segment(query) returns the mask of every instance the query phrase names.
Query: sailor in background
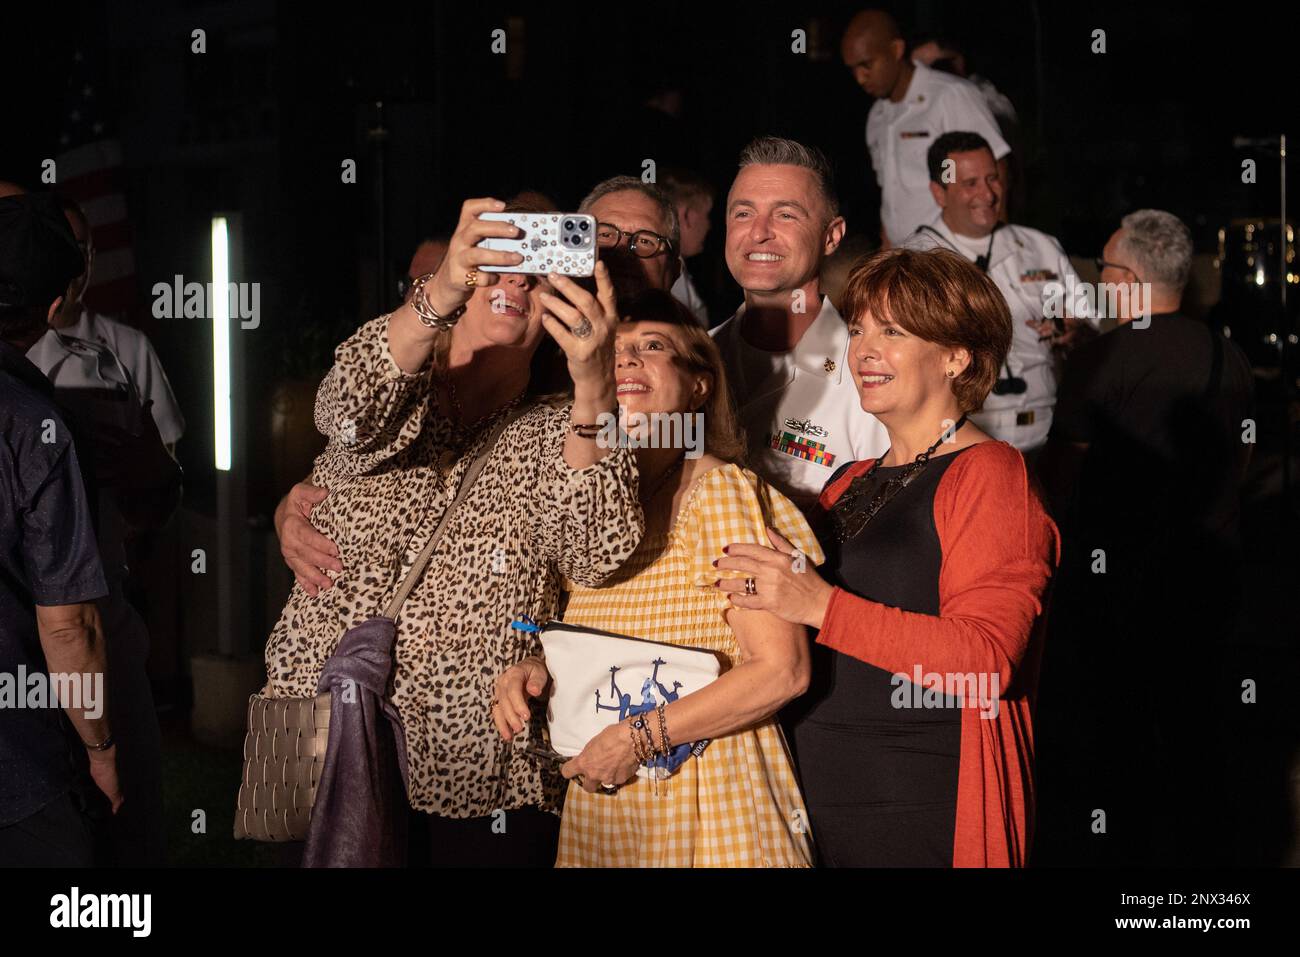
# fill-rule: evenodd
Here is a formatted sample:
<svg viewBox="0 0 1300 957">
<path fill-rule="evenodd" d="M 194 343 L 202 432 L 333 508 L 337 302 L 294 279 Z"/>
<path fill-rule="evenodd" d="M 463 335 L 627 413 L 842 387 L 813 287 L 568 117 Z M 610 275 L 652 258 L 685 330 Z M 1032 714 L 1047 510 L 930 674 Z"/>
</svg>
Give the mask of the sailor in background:
<svg viewBox="0 0 1300 957">
<path fill-rule="evenodd" d="M 1000 169 L 1005 173 L 1011 148 L 1005 141 L 981 91 L 965 79 L 908 60 L 905 42 L 893 17 L 881 10 L 865 10 L 855 16 L 846 29 L 841 46 L 842 59 L 858 83 L 874 100 L 866 124 L 866 141 L 881 192 L 882 247 L 902 244 L 920 225 L 930 222 L 938 212 L 927 186 L 924 164 L 928 147 L 946 131 L 971 130 L 981 133 L 991 146 Z"/>
<path fill-rule="evenodd" d="M 113 358 L 106 365 L 120 364 L 134 384 L 141 402 L 149 402 L 151 415 L 163 442 L 172 453 L 185 430 L 185 422 L 167 376 L 153 347 L 146 335 L 138 329 L 90 311 L 82 300 L 93 273 L 95 254 L 91 231 L 86 215 L 75 201 L 60 197 L 60 204 L 87 261 L 86 271 L 74 283 L 55 317 L 50 322 L 52 330 L 33 348 L 49 362 L 54 360 L 62 350 L 57 333 L 108 349 Z M 44 369 L 44 363 L 32 354 L 31 359 Z"/>
<path fill-rule="evenodd" d="M 985 271 L 1004 295 L 1013 319 L 1013 340 L 1003 369 L 982 410 L 970 417 L 983 431 L 1030 454 L 1043 446 L 1050 428 L 1056 393 L 1053 341 L 1076 337 L 1084 323 L 1097 329 L 1096 310 L 1081 304 L 1080 315 L 1062 319 L 1059 328 L 1052 317 L 1075 305 L 1067 292 L 1081 283 L 1062 247 L 1053 237 L 1025 226 L 999 223 L 997 211 L 1003 186 L 990 144 L 977 133 L 956 131 L 942 134 L 928 150 L 929 188 L 941 212 L 932 222 L 919 227 L 903 245 L 917 251 L 941 247 L 958 252 Z M 1068 294 L 1053 300 L 1059 286 Z"/>
</svg>

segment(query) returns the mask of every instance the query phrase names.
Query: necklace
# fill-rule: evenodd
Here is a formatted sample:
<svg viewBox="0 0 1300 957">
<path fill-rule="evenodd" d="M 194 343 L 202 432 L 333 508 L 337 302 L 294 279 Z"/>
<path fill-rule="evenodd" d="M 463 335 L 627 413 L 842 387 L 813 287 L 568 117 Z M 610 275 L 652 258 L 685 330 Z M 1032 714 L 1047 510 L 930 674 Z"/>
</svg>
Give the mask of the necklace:
<svg viewBox="0 0 1300 957">
<path fill-rule="evenodd" d="M 951 430 L 947 430 L 899 474 L 886 480 L 865 505 L 861 504 L 870 486 L 872 478 L 880 467 L 885 455 L 880 456 L 864 474 L 853 480 L 850 486 L 831 509 L 837 528 L 837 540 L 842 543 L 857 535 L 865 526 L 892 498 L 913 481 L 927 465 L 930 458 L 947 436 L 954 436 L 966 422 L 968 416 L 964 413 Z"/>
</svg>

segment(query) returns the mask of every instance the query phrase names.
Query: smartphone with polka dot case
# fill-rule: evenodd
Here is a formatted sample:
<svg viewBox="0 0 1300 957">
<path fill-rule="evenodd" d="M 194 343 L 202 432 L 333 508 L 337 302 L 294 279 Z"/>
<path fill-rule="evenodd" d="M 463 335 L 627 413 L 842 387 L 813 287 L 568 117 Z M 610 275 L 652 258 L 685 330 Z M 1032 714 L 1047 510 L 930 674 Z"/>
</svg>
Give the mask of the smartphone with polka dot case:
<svg viewBox="0 0 1300 957">
<path fill-rule="evenodd" d="M 483 271 L 535 274 L 556 273 L 573 277 L 588 277 L 593 275 L 596 259 L 596 221 L 591 215 L 572 213 L 541 213 L 503 212 L 480 214 L 480 219 L 509 222 L 524 231 L 522 237 L 517 239 L 487 238 L 477 244 L 482 248 L 521 253 L 524 257 L 523 263 L 511 266 L 478 266 Z"/>
</svg>

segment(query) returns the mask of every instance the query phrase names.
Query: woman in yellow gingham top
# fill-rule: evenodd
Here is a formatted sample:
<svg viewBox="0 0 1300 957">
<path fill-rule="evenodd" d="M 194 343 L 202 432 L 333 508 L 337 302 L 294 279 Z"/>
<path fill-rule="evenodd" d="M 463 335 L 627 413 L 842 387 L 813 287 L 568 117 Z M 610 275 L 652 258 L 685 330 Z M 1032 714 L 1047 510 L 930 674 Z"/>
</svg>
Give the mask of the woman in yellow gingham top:
<svg viewBox="0 0 1300 957">
<path fill-rule="evenodd" d="M 674 775 L 656 785 L 647 777 L 637 777 L 613 794 L 588 792 L 571 781 L 564 808 L 557 866 L 809 866 L 811 862 L 806 815 L 786 746 L 774 716 L 748 728 L 715 738 L 700 756 L 688 759 Z M 768 544 L 755 474 L 724 463 L 698 476 L 671 530 L 656 529 L 653 539 L 646 538 L 606 588 L 573 587 L 564 616 L 565 622 L 656 641 L 720 652 L 727 669 L 744 659 L 737 638 L 724 616 L 727 597 L 712 586 L 720 574 L 712 565 L 726 544 L 737 542 Z M 812 561 L 821 562 L 821 553 L 802 516 L 788 499 L 772 490 L 772 523 Z M 672 713 L 666 709 L 673 744 L 681 743 L 673 733 Z"/>
<path fill-rule="evenodd" d="M 723 659 L 722 675 L 712 685 L 668 703 L 663 712 L 672 746 L 707 738 L 710 745 L 662 782 L 634 776 L 638 764 L 628 719 L 605 728 L 562 771 L 570 780 L 562 820 L 557 866 L 811 866 L 812 854 L 806 814 L 789 753 L 774 714 L 808 685 L 808 636 L 771 615 L 735 608 L 714 584 L 724 574 L 712 565 L 729 543 L 769 544 L 765 526 L 774 526 L 814 565 L 824 557 L 799 509 L 750 471 L 724 460 L 741 455 L 720 358 L 712 341 L 666 294 L 648 294 L 628 309 L 635 320 L 620 325 L 616 340 L 618 397 L 625 414 L 705 410 L 708 455 L 687 459 L 680 449 L 640 448 L 637 453 L 647 531 L 634 555 L 598 589 L 571 585 L 564 621 L 633 637 L 713 651 Z M 528 659 L 500 676 L 493 715 L 506 739 L 521 731 L 530 714 L 525 694 L 541 695 L 548 679 L 543 661 Z M 664 745 L 657 718 L 650 723 L 653 743 Z M 600 784 L 622 785 L 610 794 Z"/>
</svg>

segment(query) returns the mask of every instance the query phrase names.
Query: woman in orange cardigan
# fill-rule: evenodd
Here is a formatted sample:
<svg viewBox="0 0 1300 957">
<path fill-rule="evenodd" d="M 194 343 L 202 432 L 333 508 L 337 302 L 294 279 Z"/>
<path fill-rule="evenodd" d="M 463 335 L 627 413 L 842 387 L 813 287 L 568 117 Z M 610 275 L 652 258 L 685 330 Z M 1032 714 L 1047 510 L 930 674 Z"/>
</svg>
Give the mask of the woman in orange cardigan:
<svg viewBox="0 0 1300 957">
<path fill-rule="evenodd" d="M 748 572 L 748 578 L 719 581 L 739 607 L 763 609 L 818 629 L 811 689 L 787 717 L 820 862 L 832 866 L 1022 866 L 1032 831 L 1034 750 L 1031 718 L 1048 584 L 1059 558 L 1059 535 L 1031 485 L 1019 450 L 984 433 L 967 420 L 992 389 L 1012 338 L 1010 314 L 998 289 L 976 266 L 949 250 L 918 252 L 896 249 L 876 255 L 856 268 L 848 280 L 843 311 L 850 325 L 850 357 L 864 410 L 886 425 L 892 445 L 881 459 L 848 463 L 832 476 L 820 498 L 828 582 L 771 530 L 772 547 L 731 545 L 717 567 Z"/>
</svg>

